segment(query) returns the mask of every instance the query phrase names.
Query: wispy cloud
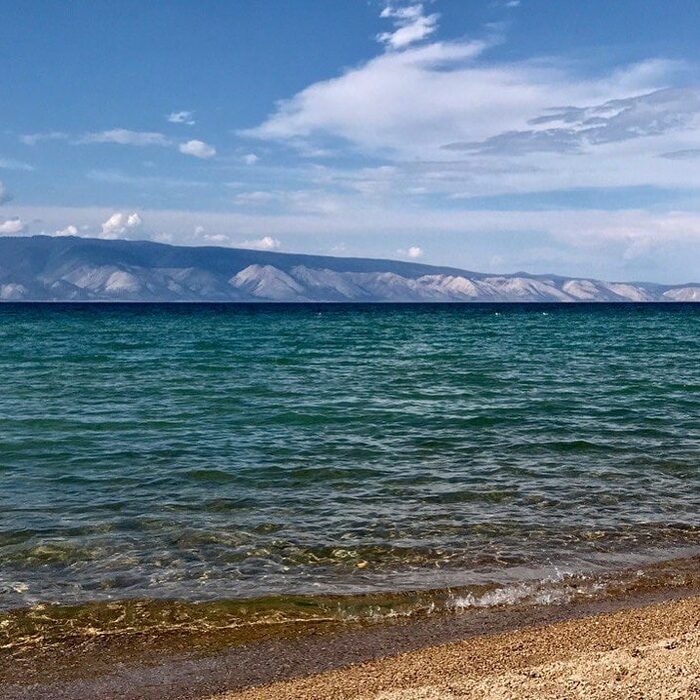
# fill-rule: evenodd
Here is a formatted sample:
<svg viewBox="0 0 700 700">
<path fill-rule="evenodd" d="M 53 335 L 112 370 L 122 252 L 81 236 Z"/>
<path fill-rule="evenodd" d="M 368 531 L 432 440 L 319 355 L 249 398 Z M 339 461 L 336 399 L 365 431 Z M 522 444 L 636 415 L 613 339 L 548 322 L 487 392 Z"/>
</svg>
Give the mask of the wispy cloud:
<svg viewBox="0 0 700 700">
<path fill-rule="evenodd" d="M 291 98 L 280 102 L 277 110 L 259 126 L 242 132 L 244 136 L 284 142 L 293 146 L 300 144 L 322 146 L 329 139 L 338 139 L 368 152 L 385 154 L 423 151 L 427 145 L 448 142 L 447 134 L 474 133 L 475 122 L 484 121 L 478 132 L 488 135 L 488 117 L 504 127 L 522 122 L 515 119 L 514 110 L 532 103 L 531 87 L 526 83 L 519 87 L 511 71 L 505 74 L 469 66 L 469 62 L 484 51 L 488 44 L 482 41 L 448 44 L 436 43 L 383 54 L 333 79 L 312 84 Z M 501 114 L 504 101 L 510 103 L 506 119 Z M 495 104 L 488 105 L 486 94 L 495 96 Z"/>
<path fill-rule="evenodd" d="M 166 188 L 170 189 L 187 188 L 195 188 L 206 187 L 208 183 L 200 180 L 195 180 L 173 177 L 154 175 L 140 175 L 128 174 L 117 171 L 95 170 L 87 172 L 87 177 L 92 180 L 105 183 L 119 185 L 126 185 L 136 187 Z"/>
<path fill-rule="evenodd" d="M 26 134 L 20 136 L 20 141 L 26 145 L 33 146 L 42 141 L 61 140 L 67 140 L 70 136 L 64 132 L 56 131 L 50 132 Z"/>
<path fill-rule="evenodd" d="M 580 64 L 555 57 L 506 62 L 489 57 L 489 50 L 502 39 L 495 37 L 481 40 L 431 41 L 399 51 L 388 51 L 329 80 L 314 83 L 278 105 L 276 110 L 258 126 L 240 133 L 246 136 L 309 151 L 331 145 L 337 155 L 361 157 L 390 164 L 395 170 L 374 183 L 359 174 L 362 168 L 347 168 L 345 184 L 368 197 L 411 192 L 426 196 L 467 197 L 585 187 L 700 187 L 700 173 L 693 166 L 694 151 L 700 150 L 700 90 L 688 82 L 688 67 L 679 62 L 654 58 L 627 65 L 614 65 L 598 72 L 580 69 Z"/>
<path fill-rule="evenodd" d="M 83 144 L 112 143 L 115 144 L 141 147 L 148 146 L 168 146 L 172 144 L 171 140 L 161 133 L 157 132 L 149 132 L 135 131 L 119 128 L 109 130 L 85 134 L 77 139 L 74 143 Z"/>
<path fill-rule="evenodd" d="M 391 2 L 381 11 L 380 18 L 391 20 L 394 26 L 393 31 L 380 33 L 377 37 L 378 41 L 393 50 L 400 50 L 425 39 L 436 31 L 439 14 L 435 13 L 426 16 L 423 3 L 407 4 Z"/>
<path fill-rule="evenodd" d="M 0 205 L 10 201 L 12 198 L 10 194 L 2 181 L 0 181 Z"/>
<path fill-rule="evenodd" d="M 216 149 L 212 146 L 203 141 L 195 139 L 182 143 L 178 143 L 161 132 L 137 131 L 124 128 L 116 128 L 106 130 L 86 133 L 76 136 L 72 136 L 63 132 L 53 132 L 29 134 L 20 137 L 25 144 L 33 146 L 43 141 L 54 140 L 64 140 L 73 145 L 108 144 L 135 147 L 176 147 L 181 153 L 203 159 L 208 159 L 216 156 Z M 0 167 L 21 167 L 28 170 L 30 166 L 13 161 L 4 161 L 0 158 Z"/>
<path fill-rule="evenodd" d="M 33 171 L 34 167 L 31 165 L 22 161 L 10 158 L 4 158 L 0 157 L 0 169 L 12 170 L 25 171 Z"/>
<path fill-rule="evenodd" d="M 671 160 L 695 160 L 700 159 L 700 148 L 694 148 L 690 149 L 684 149 L 660 154 L 659 157 Z"/>
<path fill-rule="evenodd" d="M 459 143 L 491 145 L 490 139 L 503 140 L 506 133 L 514 141 L 536 140 L 538 145 L 559 140 L 564 146 L 582 138 L 581 129 L 594 129 L 588 134 L 598 142 L 634 132 L 635 127 L 649 133 L 687 124 L 696 108 L 693 90 L 663 91 L 680 67 L 671 61 L 653 60 L 619 68 L 595 77 L 575 75 L 565 61 L 553 59 L 504 63 L 486 60 L 485 53 L 492 44 L 489 39 L 448 43 L 435 42 L 381 55 L 330 80 L 315 83 L 280 104 L 275 112 L 258 127 L 245 131 L 244 135 L 293 144 L 299 141 L 312 145 L 334 139 L 370 154 L 393 158 L 438 158 L 441 145 Z M 576 120 L 572 122 L 530 123 L 543 116 L 548 119 Z M 561 103 L 586 106 L 553 112 Z M 654 119 L 664 120 L 655 129 Z"/>
<path fill-rule="evenodd" d="M 598 105 L 547 110 L 547 114 L 532 119 L 528 122 L 537 128 L 519 131 L 510 131 L 492 136 L 482 142 L 466 142 L 446 144 L 445 149 L 492 155 L 518 155 L 540 151 L 564 152 L 581 151 L 587 147 L 660 135 L 700 124 L 700 90 L 693 88 L 672 88 L 658 90 L 650 93 L 624 99 L 610 100 Z"/>
<path fill-rule="evenodd" d="M 255 191 L 243 192 L 235 196 L 234 201 L 236 204 L 243 205 L 249 205 L 266 204 L 272 202 L 279 201 L 283 198 L 280 193 L 261 190 L 259 191 Z"/>
<path fill-rule="evenodd" d="M 336 195 L 320 189 L 308 189 L 306 190 L 257 190 L 239 193 L 234 198 L 234 204 L 239 206 L 258 210 L 288 212 L 300 215 L 326 216 L 339 213 L 342 207 L 340 200 Z"/>
</svg>

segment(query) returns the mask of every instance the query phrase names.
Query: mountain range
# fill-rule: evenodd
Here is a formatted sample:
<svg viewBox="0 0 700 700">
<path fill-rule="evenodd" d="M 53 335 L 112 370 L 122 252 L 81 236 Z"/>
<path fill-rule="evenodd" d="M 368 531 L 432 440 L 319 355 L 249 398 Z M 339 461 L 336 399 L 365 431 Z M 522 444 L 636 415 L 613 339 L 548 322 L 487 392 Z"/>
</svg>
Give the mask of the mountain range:
<svg viewBox="0 0 700 700">
<path fill-rule="evenodd" d="M 232 248 L 174 246 L 155 242 L 64 237 L 0 237 L 0 301 L 157 301 L 366 302 L 601 302 L 700 301 L 700 284 L 665 285 L 639 282 L 607 282 L 593 279 L 519 273 L 509 274 L 490 274 L 402 261 L 306 255 Z"/>
</svg>

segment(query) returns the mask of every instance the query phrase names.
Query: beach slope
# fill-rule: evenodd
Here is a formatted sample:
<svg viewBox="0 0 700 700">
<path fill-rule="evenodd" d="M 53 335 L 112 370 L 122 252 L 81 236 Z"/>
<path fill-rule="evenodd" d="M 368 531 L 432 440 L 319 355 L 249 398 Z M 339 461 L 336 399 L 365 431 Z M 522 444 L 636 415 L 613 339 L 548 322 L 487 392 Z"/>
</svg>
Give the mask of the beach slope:
<svg viewBox="0 0 700 700">
<path fill-rule="evenodd" d="M 700 698 L 700 596 L 682 600 L 524 629 L 504 634 L 480 637 L 457 643 L 436 646 L 323 674 L 217 696 L 216 700 L 425 700 L 583 699 L 588 700 L 691 699 Z"/>
</svg>

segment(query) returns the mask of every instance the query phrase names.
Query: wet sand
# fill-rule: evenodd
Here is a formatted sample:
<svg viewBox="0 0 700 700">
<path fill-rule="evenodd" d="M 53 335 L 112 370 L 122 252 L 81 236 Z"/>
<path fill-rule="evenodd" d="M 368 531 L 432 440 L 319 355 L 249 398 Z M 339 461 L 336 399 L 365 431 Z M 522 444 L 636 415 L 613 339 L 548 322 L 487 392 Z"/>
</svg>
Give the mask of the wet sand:
<svg viewBox="0 0 700 700">
<path fill-rule="evenodd" d="M 313 676 L 216 696 L 215 700 L 406 700 L 499 700 L 532 699 L 638 700 L 642 699 L 689 700 L 700 697 L 700 596 L 686 599 L 528 628 L 502 634 L 478 637 L 456 643 L 435 646 Z"/>
<path fill-rule="evenodd" d="M 4 700 L 276 700 L 292 699 L 412 700 L 482 698 L 504 700 L 508 698 L 698 698 L 700 666 L 700 589 L 681 587 L 643 589 L 632 596 L 612 597 L 569 605 L 479 609 L 460 615 L 444 615 L 333 631 L 313 628 L 289 636 L 258 639 L 216 650 L 215 639 L 185 635 L 163 647 L 146 637 L 98 637 L 75 648 L 63 645 L 21 657 L 6 658 L 0 666 L 0 696 Z M 639 691 L 635 678 L 654 691 Z"/>
</svg>

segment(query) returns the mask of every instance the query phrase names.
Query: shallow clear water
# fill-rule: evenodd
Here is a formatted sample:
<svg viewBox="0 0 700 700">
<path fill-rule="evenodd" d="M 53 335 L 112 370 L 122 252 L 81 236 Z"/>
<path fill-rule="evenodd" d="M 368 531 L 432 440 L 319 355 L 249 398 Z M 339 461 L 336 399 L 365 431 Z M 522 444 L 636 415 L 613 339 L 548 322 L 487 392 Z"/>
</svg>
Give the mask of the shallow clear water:
<svg viewBox="0 0 700 700">
<path fill-rule="evenodd" d="M 131 598 L 222 600 L 273 596 L 347 594 L 501 584 L 626 568 L 698 552 L 700 543 L 700 305 L 462 305 L 458 306 L 188 305 L 104 306 L 6 305 L 0 309 L 0 608 Z"/>
</svg>

